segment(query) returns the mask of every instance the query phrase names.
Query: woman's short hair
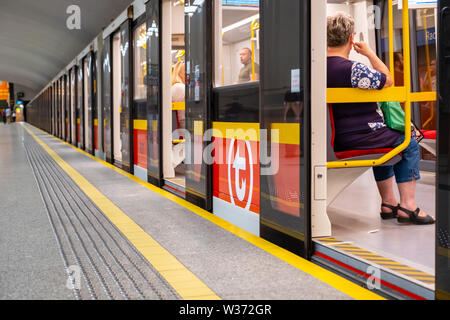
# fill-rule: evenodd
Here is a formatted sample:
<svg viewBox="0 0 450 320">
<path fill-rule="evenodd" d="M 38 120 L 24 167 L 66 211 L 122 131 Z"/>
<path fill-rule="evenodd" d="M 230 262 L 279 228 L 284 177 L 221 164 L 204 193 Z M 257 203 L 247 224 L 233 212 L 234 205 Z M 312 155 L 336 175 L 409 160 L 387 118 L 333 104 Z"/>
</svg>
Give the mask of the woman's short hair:
<svg viewBox="0 0 450 320">
<path fill-rule="evenodd" d="M 334 15 L 327 17 L 327 45 L 330 47 L 340 47 L 346 44 L 349 40 L 351 35 L 354 34 L 355 22 L 353 18 L 347 14 L 342 12 L 339 12 Z"/>
</svg>

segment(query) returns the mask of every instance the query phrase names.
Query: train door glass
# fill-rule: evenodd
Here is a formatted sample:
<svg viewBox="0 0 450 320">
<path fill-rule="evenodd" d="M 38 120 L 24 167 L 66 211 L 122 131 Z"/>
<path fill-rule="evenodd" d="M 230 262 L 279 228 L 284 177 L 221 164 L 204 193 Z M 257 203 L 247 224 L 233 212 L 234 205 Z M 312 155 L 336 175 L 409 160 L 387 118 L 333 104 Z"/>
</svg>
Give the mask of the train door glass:
<svg viewBox="0 0 450 320">
<path fill-rule="evenodd" d="M 65 76 L 60 77 L 60 98 L 61 106 L 60 104 L 61 114 L 61 119 L 60 117 L 61 125 L 61 139 L 64 140 L 66 139 L 67 126 L 66 119 L 66 110 L 65 91 L 65 87 L 66 83 L 65 80 Z"/>
<path fill-rule="evenodd" d="M 77 69 L 78 70 L 77 81 L 77 136 L 77 140 L 78 148 L 84 149 L 84 124 L 83 107 L 84 103 L 83 96 L 83 89 L 84 85 L 83 78 L 83 72 L 84 68 L 82 62 L 80 62 L 80 64 Z"/>
<path fill-rule="evenodd" d="M 146 83 L 147 61 L 146 53 L 147 45 L 147 30 L 145 22 L 134 28 L 133 34 L 134 64 L 134 78 L 133 113 L 134 117 L 133 122 L 134 134 L 133 132 L 134 146 L 134 174 L 138 177 L 147 182 L 147 109 L 147 88 Z"/>
<path fill-rule="evenodd" d="M 211 51 L 211 1 L 189 0 L 185 2 L 185 19 L 186 73 L 186 96 L 185 119 L 186 130 L 189 136 L 186 140 L 186 158 L 185 162 L 186 182 L 186 199 L 191 202 L 207 210 L 211 210 L 212 204 L 212 198 L 210 185 L 211 181 L 211 166 L 203 161 L 203 152 L 207 144 L 203 139 L 203 135 L 206 130 L 210 128 L 210 89 L 212 81 L 212 72 L 210 63 Z"/>
<path fill-rule="evenodd" d="M 163 180 L 162 177 L 161 144 L 161 96 L 162 92 L 161 83 L 161 60 L 160 21 L 161 17 L 160 12 L 160 1 L 149 1 L 146 6 L 147 42 L 147 115 L 147 165 L 148 181 L 161 188 Z"/>
<path fill-rule="evenodd" d="M 260 235 L 260 218 L 259 135 L 259 95 L 260 91 L 259 74 L 259 16 L 260 10 L 259 1 L 232 1 L 220 0 L 214 2 L 213 14 L 214 20 L 214 84 L 212 102 L 212 119 L 214 155 L 214 162 L 212 168 L 212 196 L 214 214 L 254 234 Z"/>
<path fill-rule="evenodd" d="M 308 139 L 309 117 L 309 59 L 310 45 L 308 40 L 310 31 L 309 8 L 309 1 L 294 1 L 284 0 L 272 1 L 266 0 L 260 2 L 263 4 L 261 22 L 262 28 L 261 65 L 261 130 L 261 152 L 260 186 L 261 216 L 261 236 L 303 256 L 308 256 L 310 238 L 309 231 L 309 173 Z"/>
<path fill-rule="evenodd" d="M 65 115 L 66 133 L 66 137 L 65 141 L 69 142 L 70 144 L 71 134 L 71 102 L 70 79 L 70 75 L 69 71 L 65 77 Z"/>
<path fill-rule="evenodd" d="M 58 118 L 59 134 L 59 138 L 62 139 L 63 139 L 64 135 L 64 118 L 63 120 L 64 114 L 64 109 L 63 111 L 64 102 L 62 98 L 62 82 L 61 77 L 58 81 Z"/>
<path fill-rule="evenodd" d="M 437 68 L 436 25 L 436 13 L 435 9 L 432 5 L 431 7 L 418 9 L 414 10 L 415 20 L 415 26 L 416 62 L 413 66 L 416 70 L 415 74 L 417 85 L 414 91 L 419 92 L 436 92 L 437 88 Z M 420 128 L 426 132 L 436 131 L 437 127 L 437 120 L 436 101 L 425 101 L 416 103 L 418 106 L 419 112 L 415 115 L 415 119 Z M 435 147 L 430 149 L 425 146 L 422 149 L 422 160 L 436 161 L 436 154 Z"/>
<path fill-rule="evenodd" d="M 216 28 L 215 51 L 215 86 L 217 87 L 259 80 L 259 59 L 260 61 L 259 22 L 260 17 L 259 8 L 259 1 L 240 1 L 218 0 L 215 4 L 215 17 L 216 24 L 221 28 Z"/>
<path fill-rule="evenodd" d="M 121 68 L 121 98 L 120 125 L 122 149 L 122 158 L 121 165 L 124 170 L 130 173 L 133 173 L 134 166 L 133 165 L 133 127 L 132 110 L 133 98 L 132 93 L 133 82 L 132 70 L 133 72 L 132 58 L 133 60 L 132 49 L 131 19 L 127 19 L 120 27 L 120 48 Z"/>
<path fill-rule="evenodd" d="M 57 114 L 56 110 L 57 106 L 56 97 L 57 97 L 56 92 L 56 82 L 54 82 L 52 86 L 52 121 L 53 135 L 57 136 Z"/>
<path fill-rule="evenodd" d="M 76 145 L 76 67 L 73 67 L 70 71 L 70 93 L 71 97 L 70 101 L 71 101 L 70 111 L 71 117 L 71 139 L 70 143 L 74 145 Z"/>
<path fill-rule="evenodd" d="M 94 70 L 93 66 L 94 62 L 94 55 L 92 51 L 83 59 L 84 71 L 84 124 L 85 150 L 90 153 L 94 155 L 94 131 L 93 133 L 94 125 L 94 116 L 93 118 L 94 110 L 94 93 L 93 86 Z"/>
<path fill-rule="evenodd" d="M 92 147 L 90 143 L 90 137 L 89 123 L 90 101 L 90 82 L 91 76 L 90 71 L 90 59 L 87 57 L 83 59 L 84 77 L 84 96 L 83 94 L 84 102 L 84 107 L 83 111 L 84 117 L 84 134 L 85 150 L 89 152 Z"/>
<path fill-rule="evenodd" d="M 120 33 L 116 33 L 113 37 L 112 45 L 113 75 L 112 91 L 113 93 L 113 141 L 114 145 L 113 149 L 114 153 L 114 162 L 120 165 L 122 160 L 122 153 L 121 130 L 120 122 L 121 114 L 121 91 L 121 42 Z"/>
<path fill-rule="evenodd" d="M 185 191 L 185 136 L 184 132 L 185 126 L 185 41 L 184 8 L 180 0 L 171 0 L 163 2 L 162 15 L 163 13 L 163 23 L 167 29 L 162 28 L 162 37 L 163 41 L 162 50 L 163 54 L 162 63 L 162 86 L 163 90 L 162 97 L 162 127 L 163 133 L 162 137 L 163 159 L 163 177 L 165 181 L 165 187 L 176 192 L 178 195 L 184 195 Z"/>
<path fill-rule="evenodd" d="M 90 55 L 91 63 L 91 103 L 90 122 L 91 138 L 92 150 L 92 154 L 98 157 L 99 155 L 99 148 L 98 143 L 99 139 L 98 128 L 99 130 L 98 118 L 97 103 L 98 105 L 97 98 L 97 52 L 93 51 Z"/>
<path fill-rule="evenodd" d="M 103 58 L 102 61 L 102 86 L 101 91 L 102 97 L 103 111 L 102 115 L 103 119 L 103 131 L 104 129 L 103 138 L 104 150 L 107 162 L 112 164 L 113 160 L 113 144 L 112 133 L 113 128 L 112 123 L 113 118 L 112 115 L 112 86 L 111 53 L 111 38 L 109 35 L 104 41 L 102 51 Z"/>
<path fill-rule="evenodd" d="M 450 127 L 449 123 L 450 117 L 450 36 L 450 0 L 440 0 L 438 11 L 438 29 L 439 33 L 438 42 L 438 88 L 439 92 L 438 111 L 439 138 L 438 161 L 437 201 L 436 252 L 436 298 L 450 300 L 450 220 L 449 214 L 450 210 L 450 177 L 449 173 L 450 159 L 449 155 L 450 137 Z"/>
</svg>

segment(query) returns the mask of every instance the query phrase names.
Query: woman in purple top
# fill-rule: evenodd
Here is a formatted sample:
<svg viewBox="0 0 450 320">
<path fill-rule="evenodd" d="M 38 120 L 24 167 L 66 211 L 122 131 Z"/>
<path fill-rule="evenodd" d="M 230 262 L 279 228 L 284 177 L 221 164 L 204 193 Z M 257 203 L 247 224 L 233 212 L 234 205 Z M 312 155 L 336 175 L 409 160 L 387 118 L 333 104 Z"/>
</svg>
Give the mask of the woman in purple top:
<svg viewBox="0 0 450 320">
<path fill-rule="evenodd" d="M 353 18 L 343 13 L 339 13 L 327 19 L 327 39 L 328 43 L 327 62 L 327 88 L 357 88 L 369 90 L 380 90 L 393 85 L 393 81 L 388 68 L 377 56 L 365 42 L 354 43 L 354 22 Z M 411 139 L 411 143 L 402 153 L 402 160 L 394 166 L 373 167 L 375 179 L 382 199 L 381 212 L 381 218 L 386 219 L 397 218 L 399 223 L 432 224 L 435 220 L 417 207 L 415 200 L 416 181 L 420 179 L 419 168 L 419 162 L 420 158 L 419 147 L 415 139 Z M 377 103 L 344 103 L 342 104 L 333 104 L 332 109 L 335 126 L 335 151 L 340 151 L 364 149 L 374 149 L 399 146 L 404 140 L 404 134 L 389 128 L 385 125 L 383 114 Z M 352 48 L 358 53 L 367 57 L 372 65 L 372 69 L 361 63 L 349 60 L 349 56 Z M 393 188 L 393 181 L 395 175 L 400 195 L 400 204 L 396 198 Z"/>
</svg>

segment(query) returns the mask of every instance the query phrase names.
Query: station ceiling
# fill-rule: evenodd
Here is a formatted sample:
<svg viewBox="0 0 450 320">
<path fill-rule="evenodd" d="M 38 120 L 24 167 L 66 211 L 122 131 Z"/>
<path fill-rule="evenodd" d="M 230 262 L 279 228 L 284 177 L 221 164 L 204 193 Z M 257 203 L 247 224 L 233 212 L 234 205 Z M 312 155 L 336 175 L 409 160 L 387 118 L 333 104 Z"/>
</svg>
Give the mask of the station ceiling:
<svg viewBox="0 0 450 320">
<path fill-rule="evenodd" d="M 0 80 L 14 83 L 33 92 L 38 92 L 43 88 L 95 38 L 106 26 L 131 4 L 132 0 L 0 0 Z M 67 22 L 72 26 L 75 11 L 67 11 L 69 6 L 78 6 L 80 10 L 80 29 L 69 29 Z"/>
</svg>

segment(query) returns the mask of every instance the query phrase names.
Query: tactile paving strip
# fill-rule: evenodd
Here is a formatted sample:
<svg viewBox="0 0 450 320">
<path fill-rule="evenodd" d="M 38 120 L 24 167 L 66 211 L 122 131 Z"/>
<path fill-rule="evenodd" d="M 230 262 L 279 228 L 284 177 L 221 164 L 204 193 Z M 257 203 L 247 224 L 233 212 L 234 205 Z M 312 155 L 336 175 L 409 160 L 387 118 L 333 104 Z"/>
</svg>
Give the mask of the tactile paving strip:
<svg viewBox="0 0 450 320">
<path fill-rule="evenodd" d="M 169 299 L 180 299 L 173 289 L 107 218 L 102 212 L 55 162 L 30 136 L 24 139 L 24 147 L 42 197 L 68 276 L 68 288 L 72 290 L 76 299 L 150 299 L 154 300 Z"/>
</svg>

